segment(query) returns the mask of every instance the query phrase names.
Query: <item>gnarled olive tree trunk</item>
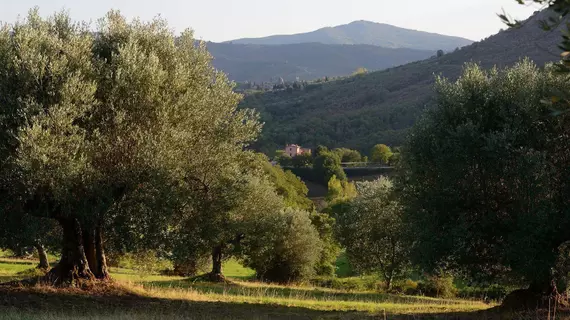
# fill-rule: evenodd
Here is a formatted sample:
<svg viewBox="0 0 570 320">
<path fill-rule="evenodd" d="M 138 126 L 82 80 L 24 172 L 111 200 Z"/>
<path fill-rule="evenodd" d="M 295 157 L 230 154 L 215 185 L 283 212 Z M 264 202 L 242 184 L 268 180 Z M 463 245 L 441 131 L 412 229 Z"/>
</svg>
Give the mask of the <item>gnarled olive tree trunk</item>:
<svg viewBox="0 0 570 320">
<path fill-rule="evenodd" d="M 209 280 L 215 282 L 221 282 L 225 281 L 225 278 L 222 273 L 223 246 L 223 244 L 221 244 L 213 248 L 212 253 L 212 269 L 210 273 L 208 275 Z"/>
<path fill-rule="evenodd" d="M 63 237 L 61 257 L 59 263 L 46 274 L 45 280 L 51 284 L 57 286 L 81 286 L 83 283 L 92 281 L 96 278 L 89 267 L 88 261 L 84 251 L 81 227 L 77 219 L 73 218 L 58 218 L 57 220 L 61 225 L 63 233 Z"/>
<path fill-rule="evenodd" d="M 108 270 L 107 263 L 104 251 L 102 227 L 99 222 L 94 228 L 85 223 L 82 227 L 83 245 L 86 257 L 90 269 L 94 275 L 99 280 L 109 280 L 110 276 Z"/>
<path fill-rule="evenodd" d="M 95 230 L 95 244 L 96 260 L 97 266 L 95 270 L 95 275 L 97 279 L 102 280 L 109 280 L 110 278 L 108 269 L 107 262 L 104 250 L 103 233 L 101 224 L 98 224 Z"/>
<path fill-rule="evenodd" d="M 97 267 L 96 251 L 95 242 L 95 235 L 94 230 L 87 225 L 83 224 L 85 225 L 81 225 L 82 237 L 85 254 L 90 269 L 94 274 Z"/>
</svg>

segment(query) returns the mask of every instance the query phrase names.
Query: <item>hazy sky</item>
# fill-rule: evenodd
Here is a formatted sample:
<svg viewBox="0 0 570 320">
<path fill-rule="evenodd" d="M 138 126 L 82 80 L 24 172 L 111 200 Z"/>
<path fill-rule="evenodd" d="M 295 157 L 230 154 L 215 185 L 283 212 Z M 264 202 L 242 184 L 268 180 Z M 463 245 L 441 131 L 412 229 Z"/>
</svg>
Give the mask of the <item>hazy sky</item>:
<svg viewBox="0 0 570 320">
<path fill-rule="evenodd" d="M 95 21 L 111 9 L 118 9 L 128 17 L 139 17 L 143 19 L 150 19 L 159 14 L 168 20 L 171 27 L 178 32 L 190 27 L 194 30 L 197 38 L 212 41 L 222 41 L 245 37 L 258 37 L 276 34 L 288 34 L 311 31 L 322 27 L 343 24 L 356 20 L 367 20 L 395 25 L 401 27 L 464 37 L 474 40 L 479 40 L 495 33 L 504 26 L 496 15 L 504 9 L 515 18 L 524 19 L 538 8 L 535 6 L 527 7 L 519 5 L 513 0 L 309 0 L 131 0 L 0 0 L 0 21 L 13 22 L 20 16 L 24 16 L 31 7 L 39 6 L 42 16 L 64 9 L 69 11 L 75 20 Z"/>
</svg>

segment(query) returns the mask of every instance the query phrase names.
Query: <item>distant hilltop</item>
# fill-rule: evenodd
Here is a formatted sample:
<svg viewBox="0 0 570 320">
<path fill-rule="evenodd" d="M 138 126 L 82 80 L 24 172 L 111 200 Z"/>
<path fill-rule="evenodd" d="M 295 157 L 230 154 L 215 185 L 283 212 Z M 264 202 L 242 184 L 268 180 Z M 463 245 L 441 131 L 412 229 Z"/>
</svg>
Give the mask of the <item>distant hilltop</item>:
<svg viewBox="0 0 570 320">
<path fill-rule="evenodd" d="M 428 50 L 433 51 L 440 50 L 449 51 L 466 46 L 474 42 L 464 38 L 444 35 L 402 28 L 387 24 L 373 22 L 361 20 L 342 25 L 322 28 L 311 32 L 288 35 L 275 35 L 259 38 L 245 38 L 228 41 L 225 43 L 244 44 L 271 45 L 298 44 L 303 43 L 315 43 L 345 45 L 372 45 L 387 48 L 406 48 L 420 50 Z"/>
</svg>

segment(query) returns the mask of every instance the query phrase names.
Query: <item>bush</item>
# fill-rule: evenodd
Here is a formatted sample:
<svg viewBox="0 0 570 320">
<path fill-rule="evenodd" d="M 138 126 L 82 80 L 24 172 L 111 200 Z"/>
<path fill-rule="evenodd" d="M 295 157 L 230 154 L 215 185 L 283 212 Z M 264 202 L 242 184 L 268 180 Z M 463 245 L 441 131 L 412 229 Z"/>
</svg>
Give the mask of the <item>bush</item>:
<svg viewBox="0 0 570 320">
<path fill-rule="evenodd" d="M 395 282 L 392 286 L 391 292 L 396 293 L 410 295 L 418 295 L 419 293 L 418 289 L 419 283 L 415 281 L 408 279 L 404 280 Z"/>
<path fill-rule="evenodd" d="M 319 276 L 327 276 L 331 277 L 335 275 L 336 269 L 336 262 L 341 250 L 339 245 L 334 236 L 334 232 L 335 220 L 326 213 L 317 213 L 315 212 L 310 214 L 310 217 L 312 224 L 317 231 L 321 240 L 323 246 L 320 257 L 315 267 L 316 274 Z"/>
<path fill-rule="evenodd" d="M 317 263 L 321 257 L 323 247 L 322 242 L 317 231 L 311 222 L 307 211 L 289 208 L 268 217 L 258 222 L 256 236 L 244 241 L 245 265 L 255 270 L 258 278 L 262 280 L 283 283 L 295 282 L 309 278 L 314 275 Z"/>
<path fill-rule="evenodd" d="M 118 258 L 117 265 L 118 267 L 133 270 L 142 275 L 147 274 L 157 273 L 166 269 L 172 269 L 172 263 L 167 260 L 159 258 L 154 251 L 147 250 L 142 252 L 134 253 L 128 253 L 123 255 Z"/>
<path fill-rule="evenodd" d="M 431 297 L 446 298 L 451 298 L 457 296 L 457 289 L 453 283 L 453 277 L 449 276 L 429 276 L 423 281 L 418 283 L 417 289 L 418 293 L 427 296 Z"/>
<path fill-rule="evenodd" d="M 209 267 L 210 267 L 211 261 L 210 262 L 211 257 L 206 255 L 207 256 L 197 256 L 189 257 L 182 261 L 174 261 L 173 265 L 173 269 L 165 269 L 161 272 L 166 275 L 171 275 L 187 277 L 195 276 L 201 273 L 206 273 Z"/>
</svg>

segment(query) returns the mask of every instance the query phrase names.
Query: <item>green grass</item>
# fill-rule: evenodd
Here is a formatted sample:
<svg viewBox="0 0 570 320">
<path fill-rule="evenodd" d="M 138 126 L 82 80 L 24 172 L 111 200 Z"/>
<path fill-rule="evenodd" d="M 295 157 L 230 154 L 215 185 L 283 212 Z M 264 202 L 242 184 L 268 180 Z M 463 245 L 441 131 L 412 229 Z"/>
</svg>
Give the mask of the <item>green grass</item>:
<svg viewBox="0 0 570 320">
<path fill-rule="evenodd" d="M 223 272 L 225 276 L 236 279 L 252 279 L 255 275 L 255 271 L 249 268 L 245 267 L 236 260 L 232 259 L 227 261 L 223 264 Z"/>
<path fill-rule="evenodd" d="M 21 278 L 18 274 L 26 271 L 32 268 L 34 268 L 34 264 L 20 263 L 5 261 L 3 258 L 0 262 L 0 283 L 7 282 L 15 280 L 19 280 Z"/>
<path fill-rule="evenodd" d="M 0 249 L 0 258 L 8 257 L 12 256 L 12 252 L 11 252 L 7 250 Z"/>
<path fill-rule="evenodd" d="M 114 279 L 124 281 L 139 283 L 154 282 L 158 283 L 163 282 L 170 282 L 182 280 L 182 277 L 170 276 L 166 276 L 158 274 L 143 274 L 134 270 L 122 268 L 109 268 Z M 232 279 L 247 280 L 254 278 L 255 274 L 254 270 L 247 268 L 240 264 L 237 260 L 232 259 L 223 263 L 222 269 L 225 276 Z"/>
<path fill-rule="evenodd" d="M 266 319 L 274 317 L 267 315 L 276 312 L 280 315 L 285 314 L 287 319 L 297 317 L 288 317 L 292 313 L 306 319 L 328 318 L 329 313 L 334 315 L 334 319 L 353 319 L 386 313 L 393 315 L 428 315 L 470 312 L 486 309 L 490 306 L 477 301 L 404 296 L 368 291 L 349 291 L 309 286 L 287 286 L 266 284 L 252 281 L 253 271 L 240 265 L 238 261 L 233 260 L 225 263 L 223 269 L 226 276 L 232 282 L 227 284 L 216 284 L 192 281 L 186 278 L 167 276 L 156 274 L 142 275 L 132 270 L 116 268 L 111 268 L 111 275 L 120 286 L 130 293 L 126 295 L 120 295 L 113 298 L 114 311 L 102 306 L 102 311 L 107 312 L 104 318 L 117 319 L 158 319 L 157 311 L 139 313 L 140 306 L 128 311 L 132 304 L 141 305 L 145 308 L 154 304 L 165 310 L 169 310 L 192 304 L 208 310 L 207 314 L 199 314 L 189 319 L 233 319 L 235 314 L 240 319 Z M 53 299 L 57 301 L 51 305 L 41 304 L 48 310 L 42 311 L 43 319 L 74 319 L 77 313 L 70 313 L 62 306 L 73 305 L 73 310 L 90 307 L 94 302 L 92 296 L 84 292 L 74 292 L 72 296 L 63 294 L 59 291 L 48 288 L 36 288 L 25 295 L 26 299 Z M 18 274 L 34 267 L 35 261 L 13 260 L 2 258 L 0 262 L 0 282 L 22 278 Z M 10 307 L 2 305 L 2 297 L 0 291 L 0 319 L 37 319 L 28 314 L 29 310 L 25 307 L 18 306 L 19 302 L 8 299 Z M 84 319 L 98 319 L 96 316 Z M 188 318 L 181 315 L 177 315 L 181 318 Z M 9 295 L 16 294 L 10 291 Z"/>
</svg>

